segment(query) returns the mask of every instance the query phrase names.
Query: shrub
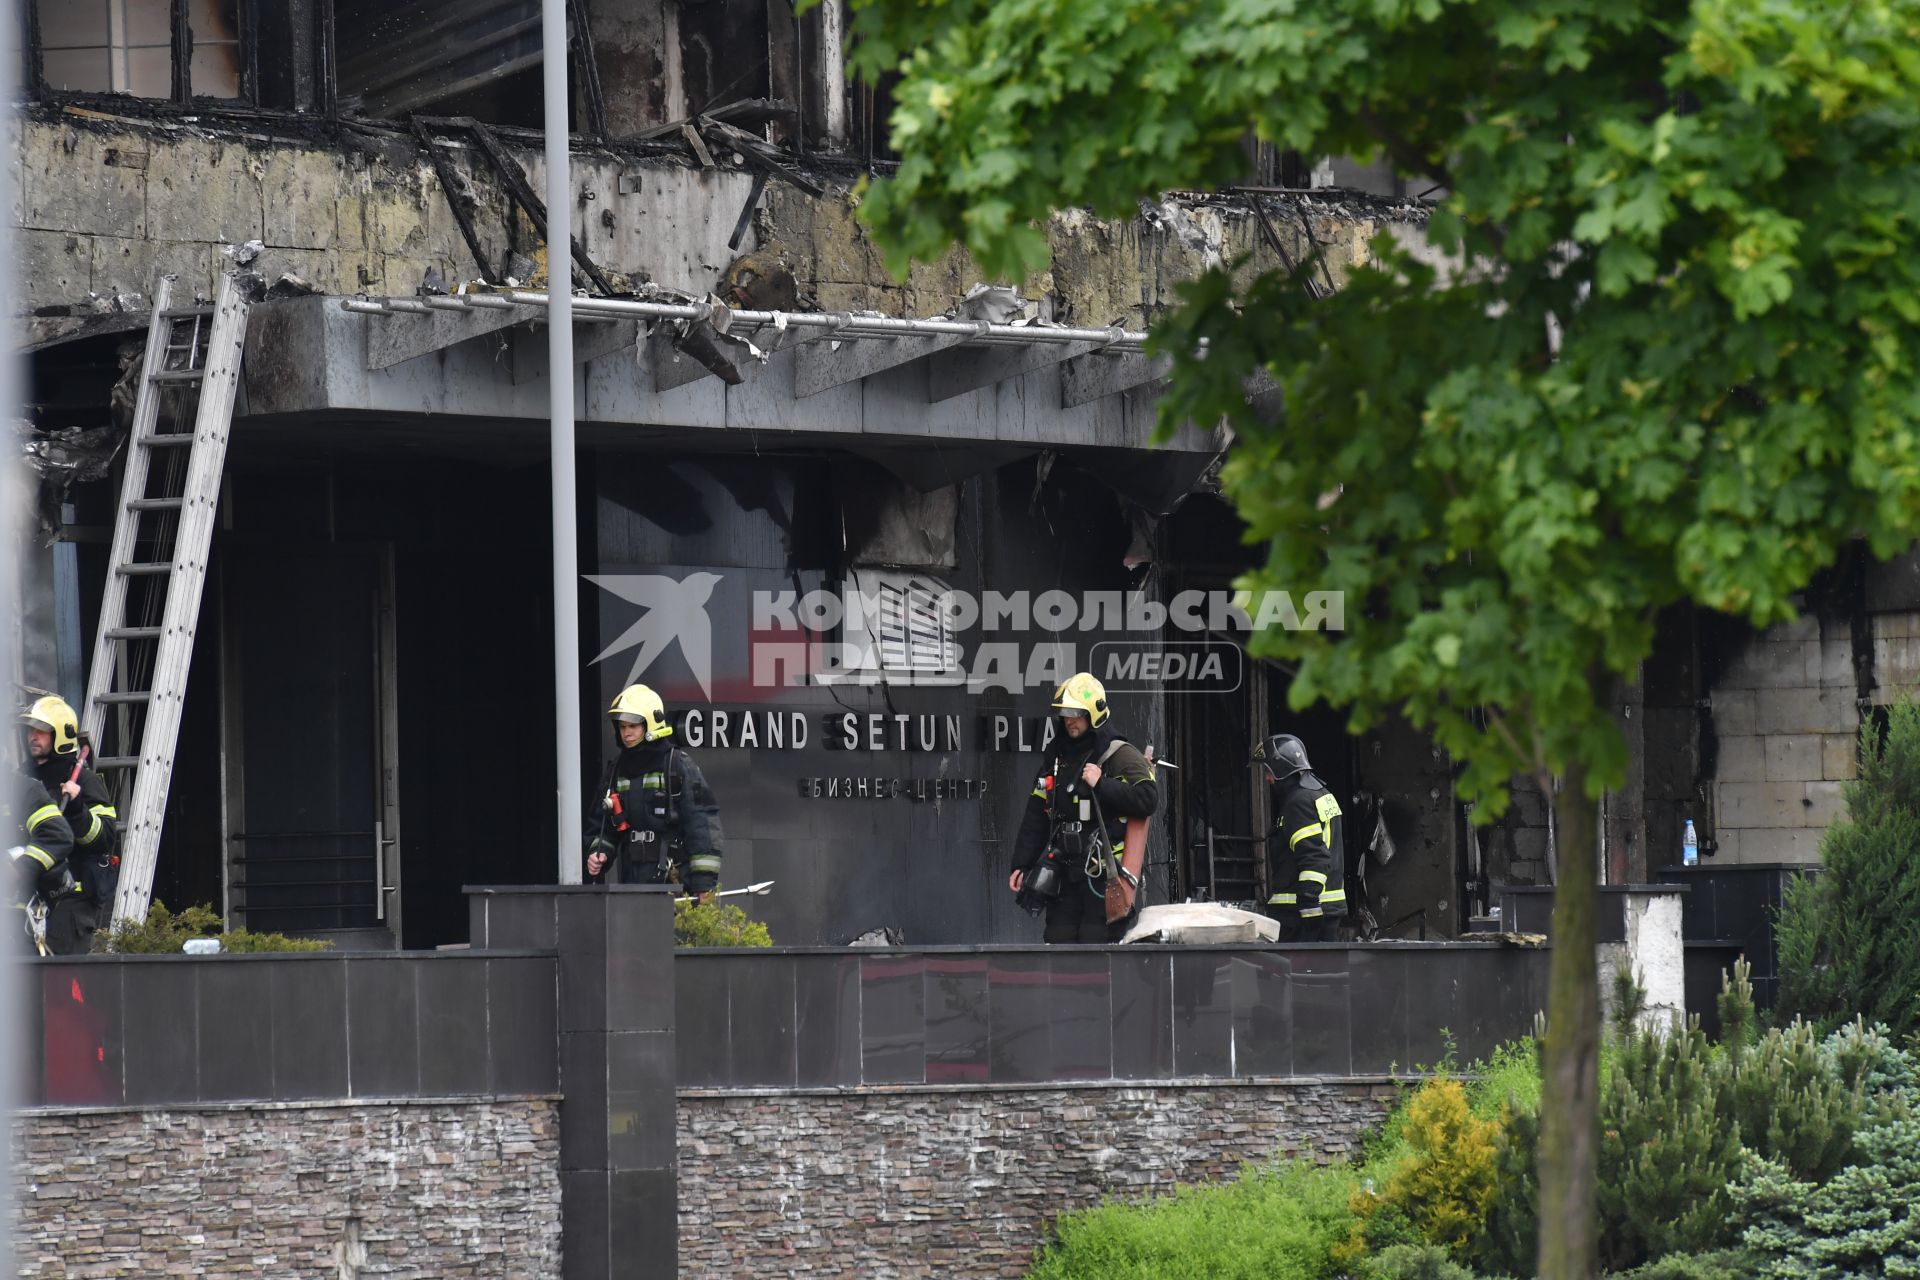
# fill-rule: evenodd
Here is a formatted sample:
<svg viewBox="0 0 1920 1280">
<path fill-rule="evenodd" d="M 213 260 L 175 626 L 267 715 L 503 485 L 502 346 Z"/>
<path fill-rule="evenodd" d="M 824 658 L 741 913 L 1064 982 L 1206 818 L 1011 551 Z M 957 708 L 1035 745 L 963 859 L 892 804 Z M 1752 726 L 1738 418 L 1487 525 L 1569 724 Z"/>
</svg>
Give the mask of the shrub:
<svg viewBox="0 0 1920 1280">
<path fill-rule="evenodd" d="M 1862 1026 L 1821 1042 L 1805 1022 L 1774 1029 L 1758 1039 L 1747 966 L 1741 961 L 1725 979 L 1719 1003 L 1726 1035 L 1716 1053 L 1693 1022 L 1662 1035 L 1642 1031 L 1632 1020 L 1642 998 L 1630 985 L 1616 995 L 1618 1020 L 1603 1060 L 1598 1204 L 1603 1263 L 1611 1269 L 1632 1268 L 1677 1253 L 1696 1253 L 1732 1244 L 1737 1228 L 1732 1212 L 1732 1183 L 1752 1153 L 1780 1161 L 1789 1176 L 1816 1183 L 1835 1174 L 1851 1159 L 1862 1118 L 1909 1115 L 1900 1087 L 1915 1076 L 1913 1058 Z M 1495 1203 L 1468 1255 L 1482 1267 L 1524 1274 L 1531 1264 L 1536 1230 L 1537 1121 L 1529 1108 L 1510 1114 L 1497 1157 Z"/>
<path fill-rule="evenodd" d="M 1495 1195 L 1481 1232 L 1468 1251 L 1473 1262 L 1485 1270 L 1522 1276 L 1531 1274 L 1536 1262 L 1538 1223 L 1537 1157 L 1539 1140 L 1538 1104 L 1529 1108 L 1508 1111 L 1495 1155 Z"/>
<path fill-rule="evenodd" d="M 1384 1250 L 1368 1261 L 1360 1273 L 1364 1280 L 1477 1280 L 1473 1272 L 1453 1261 L 1445 1249 L 1436 1245 L 1399 1245 Z"/>
<path fill-rule="evenodd" d="M 1056 1239 L 1038 1256 L 1029 1280 L 1330 1280 L 1336 1273 L 1328 1252 L 1347 1232 L 1351 1219 L 1346 1203 L 1354 1182 L 1351 1170 L 1296 1162 L 1267 1169 L 1244 1168 L 1238 1181 L 1177 1190 L 1172 1196 L 1136 1205 L 1112 1203 L 1062 1216 L 1056 1225 Z"/>
<path fill-rule="evenodd" d="M 1910 1118 L 1861 1131 L 1856 1137 L 1862 1162 L 1844 1169 L 1820 1185 L 1800 1180 L 1779 1162 L 1759 1160 L 1734 1191 L 1746 1226 L 1741 1239 L 1751 1257 L 1745 1275 L 1761 1280 L 1851 1280 L 1861 1277 L 1920 1277 L 1920 1121 Z"/>
<path fill-rule="evenodd" d="M 1484 1219 L 1495 1189 L 1495 1158 L 1499 1123 L 1475 1116 L 1468 1107 L 1465 1089 L 1457 1080 L 1435 1080 L 1417 1091 L 1407 1106 L 1406 1134 L 1412 1157 L 1388 1179 L 1384 1198 L 1400 1207 L 1428 1242 L 1458 1251 L 1464 1248 Z"/>
<path fill-rule="evenodd" d="M 1351 1267 L 1366 1253 L 1404 1242 L 1432 1244 L 1460 1255 L 1481 1230 L 1496 1190 L 1500 1122 L 1475 1115 L 1462 1082 L 1442 1077 L 1423 1083 L 1405 1104 L 1399 1128 L 1405 1150 L 1385 1172 L 1385 1182 L 1378 1194 L 1366 1187 L 1356 1191 L 1351 1206 L 1357 1216 L 1354 1230 L 1336 1252 L 1336 1261 Z"/>
<path fill-rule="evenodd" d="M 1814 1027 L 1801 1021 L 1773 1029 L 1748 1048 L 1744 1029 L 1755 1022 L 1747 961 L 1739 960 L 1724 978 L 1719 1008 L 1735 1032 L 1722 1039 L 1728 1051 L 1719 1076 L 1720 1114 L 1737 1132 L 1741 1145 L 1749 1152 L 1783 1162 L 1797 1177 L 1822 1181 L 1846 1164 L 1853 1151 L 1853 1136 L 1863 1113 L 1864 1063 L 1849 1077 L 1837 1052 L 1824 1052 Z M 1871 1047 L 1863 1043 L 1850 1051 L 1855 1058 L 1867 1054 Z"/>
<path fill-rule="evenodd" d="M 1719 1250 L 1701 1254 L 1673 1254 L 1630 1271 L 1617 1274 L 1614 1280 L 1751 1280 L 1751 1263 L 1748 1255 L 1739 1250 Z"/>
<path fill-rule="evenodd" d="M 1858 1017 L 1830 1036 L 1821 1046 L 1822 1053 L 1850 1087 L 1858 1089 L 1863 1096 L 1865 1123 L 1883 1123 L 1903 1118 L 1920 1109 L 1920 1051 L 1896 1047 L 1882 1023 L 1870 1027 Z"/>
<path fill-rule="evenodd" d="M 1723 1121 L 1720 1103 L 1727 1071 L 1716 1063 L 1696 1022 L 1660 1036 L 1634 1027 L 1625 1001 L 1616 1064 L 1602 1085 L 1598 1196 L 1602 1263 L 1610 1269 L 1629 1267 L 1672 1252 L 1707 1248 L 1728 1238 L 1729 1181 L 1738 1170 L 1742 1156 L 1738 1133 Z"/>
<path fill-rule="evenodd" d="M 1538 1109 L 1542 1088 L 1538 1041 L 1530 1037 L 1500 1046 L 1483 1062 L 1477 1063 L 1468 1071 L 1472 1078 L 1468 1088 L 1469 1101 L 1474 1114 L 1484 1119 L 1497 1120 L 1506 1112 L 1523 1110 L 1532 1111 Z"/>
<path fill-rule="evenodd" d="M 773 944 L 766 924 L 751 919 L 740 907 L 715 900 L 703 903 L 694 898 L 684 897 L 675 901 L 675 944 L 681 947 L 767 947 Z"/>
<path fill-rule="evenodd" d="M 1884 738 L 1876 734 L 1871 723 L 1862 725 L 1859 777 L 1844 788 L 1849 817 L 1829 828 L 1821 843 L 1822 874 L 1789 885 L 1776 927 L 1781 985 L 1777 1011 L 1783 1016 L 1801 1016 L 1826 1033 L 1858 1014 L 1889 1027 L 1897 1038 L 1920 1030 L 1920 859 L 1912 855 L 1920 845 L 1920 706 L 1904 698 L 1889 709 Z"/>
<path fill-rule="evenodd" d="M 222 952 L 243 953 L 278 952 L 314 952 L 332 949 L 331 941 L 294 938 L 282 934 L 226 929 L 222 918 L 208 905 L 193 906 L 176 915 L 157 899 L 151 904 L 145 921 L 120 921 L 106 936 L 104 951 L 126 954 L 160 954 L 181 952 L 186 941 L 198 938 L 218 938 Z"/>
</svg>

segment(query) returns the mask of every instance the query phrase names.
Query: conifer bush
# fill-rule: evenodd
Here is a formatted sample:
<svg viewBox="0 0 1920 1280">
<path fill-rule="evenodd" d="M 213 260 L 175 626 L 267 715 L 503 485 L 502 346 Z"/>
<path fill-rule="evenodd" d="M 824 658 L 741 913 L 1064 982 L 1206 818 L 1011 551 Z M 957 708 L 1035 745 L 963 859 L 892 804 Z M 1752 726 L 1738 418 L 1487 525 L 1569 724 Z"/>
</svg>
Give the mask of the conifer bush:
<svg viewBox="0 0 1920 1280">
<path fill-rule="evenodd" d="M 1496 1274 L 1529 1275 L 1535 1265 L 1538 1228 L 1538 1175 L 1539 1114 L 1536 1106 L 1510 1110 L 1507 1116 L 1495 1158 L 1496 1191 L 1486 1221 L 1469 1251 L 1476 1266 Z"/>
<path fill-rule="evenodd" d="M 1775 930 L 1781 976 L 1778 1010 L 1785 1017 L 1801 1016 L 1825 1033 L 1860 1015 L 1902 1037 L 1920 1031 L 1920 855 L 1920 706 L 1906 698 L 1890 707 L 1883 736 L 1870 721 L 1861 728 L 1859 777 L 1844 788 L 1849 818 L 1830 826 L 1821 843 L 1822 874 L 1789 885 Z"/>
<path fill-rule="evenodd" d="M 1709 1252 L 1735 1244 L 1732 1186 L 1750 1152 L 1778 1160 L 1789 1176 L 1814 1183 L 1833 1175 L 1855 1156 L 1855 1133 L 1868 1109 L 1869 1075 L 1881 1084 L 1905 1078 L 1906 1056 L 1864 1028 L 1820 1042 L 1812 1027 L 1800 1022 L 1757 1037 L 1749 969 L 1743 960 L 1724 979 L 1719 1003 L 1724 1034 L 1717 1052 L 1692 1020 L 1661 1035 L 1636 1025 L 1643 995 L 1626 982 L 1615 992 L 1616 1023 L 1602 1083 L 1599 1206 L 1602 1261 L 1612 1271 L 1639 1267 L 1672 1255 Z M 1496 1160 L 1497 1192 L 1469 1256 L 1485 1270 L 1526 1274 L 1534 1251 L 1538 1119 L 1518 1109 L 1507 1121 Z"/>
<path fill-rule="evenodd" d="M 1751 1263 L 1748 1255 L 1742 1250 L 1730 1249 L 1694 1254 L 1674 1254 L 1626 1272 L 1617 1273 L 1615 1280 L 1752 1280 Z"/>
<path fill-rule="evenodd" d="M 1857 1136 L 1860 1159 L 1821 1184 L 1799 1179 L 1780 1162 L 1758 1159 L 1735 1191 L 1746 1225 L 1741 1238 L 1750 1258 L 1746 1274 L 1758 1280 L 1861 1280 L 1920 1277 L 1920 1120 L 1910 1117 L 1865 1130 Z"/>
<path fill-rule="evenodd" d="M 1879 1124 L 1920 1112 L 1920 1040 L 1910 1041 L 1911 1048 L 1896 1047 L 1884 1025 L 1869 1026 L 1859 1017 L 1830 1036 L 1821 1049 L 1845 1082 L 1865 1095 L 1863 1113 L 1866 1123 Z"/>
<path fill-rule="evenodd" d="M 1361 1274 L 1365 1280 L 1478 1280 L 1474 1273 L 1454 1261 L 1447 1250 L 1437 1245 L 1397 1245 L 1382 1251 L 1367 1262 Z"/>
<path fill-rule="evenodd" d="M 772 943 L 769 930 L 763 922 L 755 921 L 739 906 L 714 900 L 702 902 L 691 896 L 675 899 L 675 944 L 679 947 L 770 947 Z"/>
<path fill-rule="evenodd" d="M 1739 1169 L 1742 1155 L 1738 1132 L 1723 1122 L 1721 1102 L 1726 1077 L 1696 1019 L 1663 1035 L 1642 1030 L 1636 1017 L 1643 1000 L 1628 978 L 1617 997 L 1619 1052 L 1602 1085 L 1598 1202 L 1602 1264 L 1613 1270 L 1634 1266 L 1676 1251 L 1697 1251 L 1722 1242 L 1728 1234 L 1729 1182 Z"/>
<path fill-rule="evenodd" d="M 1442 1077 L 1423 1084 L 1406 1103 L 1401 1131 L 1406 1152 L 1389 1174 L 1378 1194 L 1361 1188 L 1352 1201 L 1358 1218 L 1353 1236 L 1335 1255 L 1343 1264 L 1403 1238 L 1402 1223 L 1414 1231 L 1418 1240 L 1462 1255 L 1485 1221 L 1496 1190 L 1500 1122 L 1475 1115 L 1460 1081 Z"/>
<path fill-rule="evenodd" d="M 332 949 L 331 941 L 295 938 L 279 933 L 225 928 L 225 921 L 207 903 L 190 907 L 176 914 L 170 910 L 160 900 L 154 900 L 144 921 L 123 920 L 114 926 L 97 949 L 124 954 L 179 954 L 189 939 L 217 938 L 224 953 L 313 952 Z"/>
<path fill-rule="evenodd" d="M 1756 1023 L 1748 964 L 1741 959 L 1725 977 L 1719 1004 L 1727 1032 L 1722 1041 L 1727 1051 L 1717 1080 L 1720 1113 L 1748 1152 L 1782 1162 L 1796 1177 L 1821 1182 L 1845 1165 L 1853 1154 L 1853 1136 L 1864 1112 L 1864 1066 L 1850 1077 L 1835 1054 L 1824 1049 L 1815 1028 L 1802 1020 L 1774 1029 L 1748 1048 L 1744 1029 Z"/>
</svg>

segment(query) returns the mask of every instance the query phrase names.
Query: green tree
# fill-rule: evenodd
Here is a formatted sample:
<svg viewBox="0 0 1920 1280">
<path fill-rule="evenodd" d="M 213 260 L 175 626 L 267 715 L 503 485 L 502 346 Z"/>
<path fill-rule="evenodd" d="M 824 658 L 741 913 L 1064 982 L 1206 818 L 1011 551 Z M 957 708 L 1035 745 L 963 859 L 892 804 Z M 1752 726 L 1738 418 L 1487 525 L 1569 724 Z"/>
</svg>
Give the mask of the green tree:
<svg viewBox="0 0 1920 1280">
<path fill-rule="evenodd" d="M 1246 587 L 1344 590 L 1345 633 L 1265 632 L 1255 651 L 1299 663 L 1290 698 L 1350 707 L 1356 728 L 1401 707 L 1452 754 L 1481 821 L 1501 814 L 1510 777 L 1530 774 L 1554 795 L 1560 879 L 1545 1061 L 1539 1275 L 1557 1280 L 1593 1274 L 1599 1014 L 1591 946 L 1597 797 L 1623 779 L 1624 744 L 1607 712 L 1613 692 L 1648 654 L 1659 609 L 1685 599 L 1766 625 L 1791 616 L 1790 595 L 1856 535 L 1885 557 L 1909 544 L 1920 521 L 1920 449 L 1916 449 L 1920 175 L 1920 0 L 1695 0 L 1688 6 L 1632 0 L 854 0 L 859 66 L 871 76 L 895 71 L 897 174 L 869 189 L 863 210 L 896 271 L 962 241 L 988 273 L 1018 279 L 1046 261 L 1046 214 L 1065 205 L 1125 216 L 1142 197 L 1236 180 L 1245 130 L 1305 154 L 1387 154 L 1406 175 L 1446 190 L 1427 237 L 1454 270 L 1435 269 L 1383 236 L 1330 300 L 1314 300 L 1306 261 L 1250 279 L 1219 270 L 1195 283 L 1155 332 L 1176 364 L 1161 423 L 1230 421 L 1237 436 L 1225 488 L 1268 556 Z M 1259 368 L 1278 381 L 1288 412 L 1272 424 L 1246 410 L 1242 380 Z"/>
<path fill-rule="evenodd" d="M 1779 1006 L 1782 1014 L 1802 1016 L 1829 1030 L 1860 1014 L 1902 1036 L 1920 1031 L 1920 860 L 1914 853 L 1920 846 L 1920 707 L 1906 699 L 1890 708 L 1884 738 L 1870 724 L 1862 728 L 1860 776 L 1846 787 L 1848 818 L 1830 828 L 1822 840 L 1822 874 L 1789 886 L 1776 930 L 1782 978 Z"/>
</svg>

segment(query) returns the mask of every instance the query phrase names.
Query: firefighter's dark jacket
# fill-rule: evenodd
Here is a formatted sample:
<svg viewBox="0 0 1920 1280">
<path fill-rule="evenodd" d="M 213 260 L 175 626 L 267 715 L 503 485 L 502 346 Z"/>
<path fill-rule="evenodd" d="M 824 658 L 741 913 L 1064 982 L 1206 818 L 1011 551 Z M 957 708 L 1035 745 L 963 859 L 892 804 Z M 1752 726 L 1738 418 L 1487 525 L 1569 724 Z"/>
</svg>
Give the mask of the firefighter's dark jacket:
<svg viewBox="0 0 1920 1280">
<path fill-rule="evenodd" d="M 22 770 L 37 781 L 58 802 L 61 798 L 60 786 L 71 778 L 79 783 L 79 794 L 63 802 L 63 814 L 72 832 L 74 845 L 69 867 L 89 899 L 97 905 L 110 904 L 117 886 L 119 845 L 118 816 L 112 798 L 99 774 L 83 766 L 75 779 L 73 759 L 55 756 L 40 764 L 29 761 Z"/>
<path fill-rule="evenodd" d="M 723 839 L 717 800 L 693 757 L 663 739 L 620 750 L 606 789 L 591 799 L 586 817 L 587 853 L 602 852 L 609 856 L 609 867 L 594 882 L 612 878 L 623 883 L 655 882 L 664 851 L 678 870 L 680 883 L 691 893 L 705 893 L 719 882 Z M 617 795 L 622 813 L 612 814 L 604 801 Z"/>
<path fill-rule="evenodd" d="M 1044 853 L 1054 821 L 1072 819 L 1077 813 L 1077 803 L 1088 791 L 1081 779 L 1084 765 L 1091 762 L 1101 766 L 1101 779 L 1091 794 L 1106 825 L 1110 847 L 1117 853 L 1123 848 L 1127 819 L 1152 815 L 1159 806 L 1159 789 L 1153 768 L 1141 753 L 1109 726 L 1089 730 L 1076 741 L 1061 731 L 1052 744 L 1054 757 L 1036 782 L 1025 809 L 1014 844 L 1013 869 L 1028 872 Z M 1079 877 L 1085 868 L 1069 864 L 1065 869 L 1070 876 Z"/>
<path fill-rule="evenodd" d="M 71 882 L 67 865 L 74 844 L 71 828 L 45 787 L 31 776 L 23 773 L 10 780 L 10 790 L 6 797 L 9 824 L 17 829 L 23 854 L 12 858 L 16 882 L 10 889 L 16 901 L 23 904 L 37 894 L 49 900 L 61 894 Z"/>
<path fill-rule="evenodd" d="M 1315 774 L 1307 770 L 1274 785 L 1278 821 L 1270 841 L 1272 874 L 1270 905 L 1296 907 L 1302 919 L 1345 914 L 1344 871 L 1344 816 L 1336 798 Z"/>
</svg>

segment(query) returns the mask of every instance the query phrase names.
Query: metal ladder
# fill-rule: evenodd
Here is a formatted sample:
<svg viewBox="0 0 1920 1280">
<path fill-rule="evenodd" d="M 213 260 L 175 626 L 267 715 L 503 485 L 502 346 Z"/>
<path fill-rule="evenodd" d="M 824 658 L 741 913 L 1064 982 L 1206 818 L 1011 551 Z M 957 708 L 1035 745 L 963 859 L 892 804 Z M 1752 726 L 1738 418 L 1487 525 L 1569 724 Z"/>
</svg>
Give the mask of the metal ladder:
<svg viewBox="0 0 1920 1280">
<path fill-rule="evenodd" d="M 1228 834 L 1207 825 L 1203 830 L 1209 896 L 1214 901 L 1234 903 L 1253 903 L 1253 910 L 1260 911 L 1266 902 L 1265 838 Z"/>
<path fill-rule="evenodd" d="M 172 306 L 174 277 L 163 277 L 156 288 L 89 679 L 84 718 L 98 769 L 118 773 L 111 781 L 120 812 L 121 870 L 114 920 L 144 919 L 151 893 L 237 389 L 249 308 L 232 275 L 221 275 L 212 305 Z"/>
</svg>

